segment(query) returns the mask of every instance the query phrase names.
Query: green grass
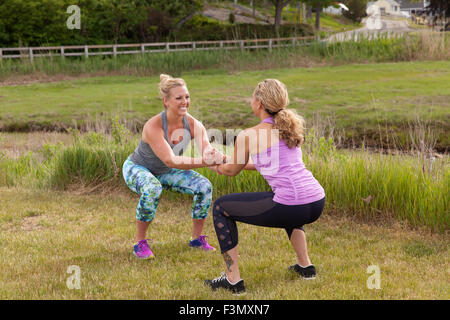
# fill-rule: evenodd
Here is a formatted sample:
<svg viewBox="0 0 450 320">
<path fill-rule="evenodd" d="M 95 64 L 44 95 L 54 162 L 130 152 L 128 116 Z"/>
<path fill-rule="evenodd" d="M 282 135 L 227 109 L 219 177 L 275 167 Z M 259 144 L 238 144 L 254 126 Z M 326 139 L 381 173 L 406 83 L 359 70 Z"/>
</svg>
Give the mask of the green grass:
<svg viewBox="0 0 450 320">
<path fill-rule="evenodd" d="M 441 158 L 429 158 L 426 153 L 415 155 L 381 155 L 363 151 L 337 151 L 331 139 L 319 138 L 315 132 L 310 131 L 302 148 L 304 162 L 324 187 L 330 209 L 337 215 L 345 214 L 367 221 L 399 220 L 414 227 L 425 227 L 438 232 L 447 232 L 450 228 L 449 200 L 448 195 L 450 191 L 450 169 L 448 155 Z M 0 185 L 22 187 L 36 189 L 81 190 L 89 192 L 110 190 L 112 192 L 123 187 L 122 164 L 138 143 L 139 138 L 128 133 L 119 123 L 115 122 L 112 137 L 93 132 L 81 136 L 76 134 L 69 145 L 57 144 L 45 144 L 36 152 L 27 151 L 13 160 L 6 152 L 0 157 Z M 215 196 L 237 192 L 270 191 L 269 187 L 261 175 L 255 171 L 244 171 L 234 178 L 218 175 L 207 168 L 197 170 L 212 182 Z M 223 152 L 232 155 L 232 146 L 224 148 Z M 195 156 L 196 147 L 185 154 Z M 216 145 L 219 150 L 223 146 Z"/>
<path fill-rule="evenodd" d="M 148 236 L 153 239 L 152 248 L 157 258 L 151 261 L 139 261 L 132 254 L 135 225 L 134 213 L 138 198 L 130 192 L 118 192 L 107 195 L 78 195 L 71 192 L 43 191 L 1 187 L 0 192 L 0 241 L 4 254 L 0 255 L 0 299 L 210 299 L 214 300 L 233 299 L 322 299 L 449 299 L 449 244 L 448 237 L 423 231 L 412 231 L 399 224 L 362 224 L 345 217 L 335 218 L 327 208 L 318 222 L 306 227 L 310 257 L 317 267 L 319 275 L 315 281 L 304 281 L 289 273 L 286 268 L 295 262 L 295 255 L 283 230 L 255 227 L 239 223 L 241 276 L 246 280 L 247 295 L 237 297 L 221 291 L 213 293 L 202 284 L 204 279 L 216 277 L 224 268 L 221 254 L 194 251 L 187 247 L 191 227 L 190 198 L 172 198 L 164 192 Z M 68 290 L 66 282 L 71 275 L 66 272 L 72 264 L 81 268 L 81 289 Z M 381 289 L 367 289 L 366 282 L 371 274 L 366 271 L 372 264 L 380 267 Z M 214 247 L 218 246 L 210 215 L 204 229 Z"/>
<path fill-rule="evenodd" d="M 0 134 L 0 243 L 5 254 L 0 255 L 0 299 L 322 299 L 449 299 L 449 206 L 450 170 L 448 156 L 432 160 L 426 152 L 413 156 L 378 155 L 365 150 L 357 151 L 336 150 L 334 142 L 322 138 L 339 123 L 345 129 L 345 120 L 369 128 L 374 114 L 381 121 L 373 125 L 380 139 L 392 136 L 390 120 L 411 123 L 408 134 L 417 134 L 417 140 L 429 129 L 416 121 L 416 115 L 431 124 L 448 119 L 448 62 L 403 63 L 242 72 L 235 74 L 211 71 L 183 74 L 189 85 L 193 98 L 192 113 L 209 125 L 242 128 L 252 123 L 247 100 L 255 84 L 265 77 L 278 77 L 290 87 L 292 104 L 316 131 L 310 132 L 303 147 L 304 161 L 326 190 L 327 204 L 323 216 L 314 224 L 306 227 L 310 256 L 320 275 L 314 282 L 301 281 L 285 270 L 295 262 L 294 254 L 283 230 L 262 228 L 239 224 L 241 270 L 248 292 L 246 296 L 235 297 L 223 292 L 212 293 L 202 286 L 203 279 L 216 277 L 223 269 L 222 256 L 188 250 L 186 245 L 190 232 L 190 197 L 165 192 L 148 236 L 155 240 L 152 246 L 157 258 L 153 261 L 137 261 L 131 252 L 135 229 L 134 214 L 138 199 L 123 183 L 120 170 L 121 163 L 137 144 L 138 135 L 131 135 L 116 121 L 111 129 L 108 122 L 119 114 L 122 124 L 144 119 L 162 110 L 156 96 L 157 78 L 123 76 L 70 80 L 65 82 L 1 87 L 1 116 L 29 121 L 29 117 L 56 120 L 64 125 L 85 120 L 88 129 L 96 130 L 83 135 L 31 133 Z M 206 169 L 199 169 L 214 185 L 214 198 L 230 192 L 268 190 L 268 186 L 257 172 L 244 172 L 234 178 L 219 176 Z M 66 287 L 67 269 L 72 264 L 81 268 L 81 290 L 70 290 Z M 367 289 L 367 267 L 377 264 L 381 271 L 381 290 Z M 205 231 L 214 246 L 218 246 L 209 216 Z M 372 103 L 372 108 L 363 108 L 366 103 Z"/>
<path fill-rule="evenodd" d="M 286 83 L 290 94 L 291 106 L 307 119 L 307 123 L 319 122 L 330 125 L 338 132 L 347 146 L 354 143 L 358 146 L 364 141 L 366 146 L 373 146 L 402 149 L 411 149 L 411 136 L 421 126 L 430 132 L 430 140 L 437 140 L 436 148 L 443 151 L 449 148 L 450 90 L 447 84 L 450 80 L 450 61 L 427 61 L 419 62 L 360 64 L 303 68 L 288 68 L 259 71 L 237 71 L 229 73 L 220 69 L 175 73 L 186 79 L 192 98 L 191 113 L 203 122 L 207 128 L 242 128 L 256 123 L 249 106 L 249 99 L 256 84 L 264 78 L 277 78 Z M 69 127 L 78 127 L 92 129 L 109 126 L 111 118 L 116 115 L 137 133 L 145 121 L 162 110 L 157 90 L 159 76 L 140 77 L 136 76 L 110 76 L 77 79 L 58 82 L 8 86 L 0 87 L 0 127 L 9 131 L 31 131 L 37 129 L 58 130 Z M 344 48 L 334 48 L 338 51 Z"/>
<path fill-rule="evenodd" d="M 338 16 L 325 13 L 321 13 L 320 18 L 320 30 L 327 33 L 333 33 L 349 31 L 357 29 L 363 27 L 362 23 L 354 22 L 348 19 L 343 16 Z M 315 26 L 315 13 L 313 13 L 313 17 L 306 20 L 306 22 L 311 25 Z"/>
</svg>

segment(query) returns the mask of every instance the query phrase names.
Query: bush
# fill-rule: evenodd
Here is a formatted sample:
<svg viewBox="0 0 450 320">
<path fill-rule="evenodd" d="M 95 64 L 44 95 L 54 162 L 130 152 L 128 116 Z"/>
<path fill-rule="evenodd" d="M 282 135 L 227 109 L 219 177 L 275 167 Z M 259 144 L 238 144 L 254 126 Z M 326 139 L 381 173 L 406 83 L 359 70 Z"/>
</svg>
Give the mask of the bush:
<svg viewBox="0 0 450 320">
<path fill-rule="evenodd" d="M 258 38 L 273 38 L 277 36 L 273 25 L 251 24 L 242 24 L 242 23 L 230 25 L 201 16 L 196 16 L 183 26 L 183 30 L 173 33 L 170 40 L 173 41 L 190 41 L 213 40 L 253 39 Z M 284 24 L 280 26 L 279 33 L 279 37 L 307 36 L 314 35 L 314 31 L 311 25 L 304 24 Z"/>
<path fill-rule="evenodd" d="M 343 10 L 343 15 L 348 18 L 352 20 L 357 22 L 361 22 L 362 18 L 366 16 L 366 11 L 367 1 L 365 0 L 364 1 L 358 0 L 346 0 L 345 3 L 349 9 L 349 11 L 347 11 Z"/>
</svg>

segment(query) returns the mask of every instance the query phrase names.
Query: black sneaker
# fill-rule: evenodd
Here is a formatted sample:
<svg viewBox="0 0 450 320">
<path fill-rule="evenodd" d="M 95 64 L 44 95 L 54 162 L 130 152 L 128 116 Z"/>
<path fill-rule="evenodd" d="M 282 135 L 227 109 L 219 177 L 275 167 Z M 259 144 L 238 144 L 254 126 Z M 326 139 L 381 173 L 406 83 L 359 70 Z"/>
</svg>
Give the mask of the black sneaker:
<svg viewBox="0 0 450 320">
<path fill-rule="evenodd" d="M 224 272 L 221 276 L 212 280 L 205 280 L 205 285 L 207 285 L 214 291 L 220 288 L 222 288 L 230 291 L 234 294 L 241 294 L 245 292 L 244 280 L 241 279 L 241 280 L 234 284 L 231 284 L 228 279 L 225 273 Z"/>
<path fill-rule="evenodd" d="M 302 278 L 307 280 L 311 280 L 316 278 L 316 270 L 314 265 L 310 265 L 306 267 L 303 267 L 297 264 L 294 265 L 289 267 L 289 270 L 293 271 L 299 274 Z"/>
</svg>

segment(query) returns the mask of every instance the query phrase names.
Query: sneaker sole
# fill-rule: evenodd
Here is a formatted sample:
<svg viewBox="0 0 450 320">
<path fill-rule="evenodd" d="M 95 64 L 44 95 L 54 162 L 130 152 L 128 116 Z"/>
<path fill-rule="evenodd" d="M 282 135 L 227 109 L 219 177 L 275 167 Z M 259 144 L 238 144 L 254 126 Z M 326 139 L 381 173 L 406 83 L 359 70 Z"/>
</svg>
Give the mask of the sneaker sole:
<svg viewBox="0 0 450 320">
<path fill-rule="evenodd" d="M 203 284 L 211 290 L 211 292 L 223 291 L 228 292 L 235 296 L 237 296 L 246 295 L 247 292 L 244 288 L 244 291 L 240 292 L 235 292 L 231 290 L 223 288 L 216 288 L 214 289 L 208 284 L 205 283 Z"/>
<path fill-rule="evenodd" d="M 302 279 L 307 280 L 315 280 L 316 278 L 316 276 L 306 277 L 302 275 L 301 275 L 297 272 L 295 270 L 289 269 L 287 270 L 294 274 L 298 276 Z"/>
<path fill-rule="evenodd" d="M 205 252 L 214 252 L 218 250 L 214 248 L 213 250 L 208 250 L 202 249 L 202 248 L 198 246 L 194 246 L 188 245 L 190 248 L 194 249 L 199 250 L 199 249 Z"/>
<path fill-rule="evenodd" d="M 137 256 L 135 252 L 132 253 L 140 260 L 146 260 L 153 259 L 156 257 L 153 255 L 146 258 L 141 257 Z"/>
<path fill-rule="evenodd" d="M 246 291 L 238 292 L 234 292 L 231 290 L 230 290 L 223 288 L 212 289 L 210 286 L 208 286 L 211 291 L 214 292 L 221 291 L 228 292 L 235 296 L 239 296 L 246 295 L 247 292 Z"/>
</svg>

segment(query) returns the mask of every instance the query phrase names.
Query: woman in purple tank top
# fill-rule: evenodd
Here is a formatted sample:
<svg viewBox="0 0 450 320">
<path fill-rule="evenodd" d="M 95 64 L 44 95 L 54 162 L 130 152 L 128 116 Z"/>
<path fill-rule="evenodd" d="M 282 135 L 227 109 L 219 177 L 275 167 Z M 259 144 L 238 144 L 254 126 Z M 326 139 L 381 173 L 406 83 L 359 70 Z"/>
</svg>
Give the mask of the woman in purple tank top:
<svg viewBox="0 0 450 320">
<path fill-rule="evenodd" d="M 317 271 L 308 256 L 305 232 L 302 227 L 317 220 L 323 211 L 325 200 L 324 189 L 306 168 L 302 160 L 301 145 L 304 139 L 304 120 L 293 111 L 286 108 L 289 103 L 288 93 L 284 84 L 275 79 L 267 79 L 258 84 L 252 96 L 251 105 L 254 115 L 262 120 L 259 124 L 243 131 L 237 137 L 233 156 L 226 163 L 217 167 L 217 173 L 235 177 L 241 170 L 255 169 L 260 172 L 272 188 L 272 192 L 235 193 L 223 196 L 216 200 L 213 206 L 214 225 L 227 270 L 222 276 L 212 280 L 206 280 L 205 283 L 213 289 L 223 288 L 238 294 L 245 291 L 244 280 L 241 279 L 238 264 L 238 238 L 237 221 L 258 226 L 281 228 L 285 229 L 297 256 L 297 263 L 288 268 L 305 279 L 314 279 Z"/>
</svg>

